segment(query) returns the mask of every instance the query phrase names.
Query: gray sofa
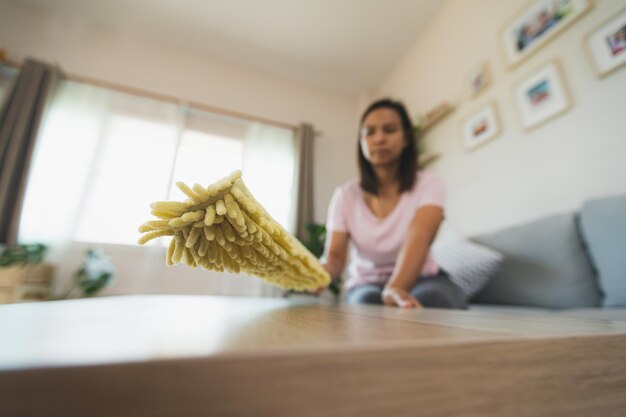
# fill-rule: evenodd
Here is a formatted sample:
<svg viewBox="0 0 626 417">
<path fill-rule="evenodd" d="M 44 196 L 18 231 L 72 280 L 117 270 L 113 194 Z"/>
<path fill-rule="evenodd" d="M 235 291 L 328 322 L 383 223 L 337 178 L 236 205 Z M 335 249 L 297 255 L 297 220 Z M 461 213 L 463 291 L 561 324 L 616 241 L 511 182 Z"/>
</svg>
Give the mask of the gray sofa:
<svg viewBox="0 0 626 417">
<path fill-rule="evenodd" d="M 595 199 L 585 202 L 578 212 L 554 215 L 528 223 L 489 234 L 473 237 L 473 241 L 498 251 L 505 256 L 499 272 L 471 300 L 473 310 L 483 310 L 530 313 L 551 311 L 556 314 L 581 318 L 626 320 L 626 195 Z"/>
</svg>

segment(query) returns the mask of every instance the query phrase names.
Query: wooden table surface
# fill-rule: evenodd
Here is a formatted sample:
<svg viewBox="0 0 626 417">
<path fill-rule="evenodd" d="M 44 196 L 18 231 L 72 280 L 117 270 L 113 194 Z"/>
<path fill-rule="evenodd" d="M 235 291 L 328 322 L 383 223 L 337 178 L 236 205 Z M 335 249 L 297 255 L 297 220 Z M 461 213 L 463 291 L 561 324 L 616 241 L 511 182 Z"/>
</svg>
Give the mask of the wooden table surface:
<svg viewBox="0 0 626 417">
<path fill-rule="evenodd" d="M 547 315 L 425 309 L 417 310 L 270 299 L 194 296 L 128 296 L 0 306 L 0 416 L 172 416 L 321 416 L 416 416 L 626 416 L 626 321 L 578 319 Z"/>
</svg>

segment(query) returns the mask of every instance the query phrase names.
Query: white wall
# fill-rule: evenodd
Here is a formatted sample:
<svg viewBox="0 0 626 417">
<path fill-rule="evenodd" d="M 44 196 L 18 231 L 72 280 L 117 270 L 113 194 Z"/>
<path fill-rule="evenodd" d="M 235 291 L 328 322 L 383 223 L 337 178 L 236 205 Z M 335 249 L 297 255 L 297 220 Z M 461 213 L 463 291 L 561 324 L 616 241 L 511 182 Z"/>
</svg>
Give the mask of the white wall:
<svg viewBox="0 0 626 417">
<path fill-rule="evenodd" d="M 355 139 L 358 97 L 313 88 L 214 61 L 195 52 L 159 44 L 118 32 L 75 18 L 21 5 L 10 4 L 0 0 L 0 48 L 5 48 L 11 59 L 20 60 L 30 56 L 58 64 L 66 72 L 146 90 L 292 124 L 310 121 L 323 135 L 315 140 L 315 217 L 317 221 L 325 221 L 328 202 L 335 187 L 354 175 L 356 171 L 353 144 Z M 104 251 L 114 258 L 120 279 L 108 293 L 174 292 L 193 293 L 212 293 L 220 283 L 207 279 L 203 273 L 183 267 L 164 268 L 163 253 L 137 258 L 142 252 L 126 247 L 107 246 Z M 73 269 L 65 265 L 58 275 L 65 280 L 70 276 Z M 81 252 L 76 248 L 73 258 L 76 264 L 80 261 Z"/>
<path fill-rule="evenodd" d="M 491 231 L 509 225 L 517 224 L 549 214 L 577 209 L 587 198 L 626 192 L 626 121 L 623 99 L 626 92 L 626 67 L 603 79 L 597 78 L 583 46 L 582 38 L 599 24 L 626 5 L 623 0 L 596 0 L 593 9 L 513 70 L 506 69 L 497 40 L 498 34 L 505 22 L 527 4 L 527 0 L 449 0 L 420 36 L 407 54 L 375 92 L 375 96 L 389 95 L 403 100 L 414 113 L 423 113 L 445 99 L 459 104 L 457 110 L 427 134 L 426 143 L 429 149 L 444 156 L 432 167 L 444 176 L 449 189 L 448 225 L 461 233 L 472 234 Z M 512 94 L 513 86 L 536 68 L 555 58 L 560 61 L 574 105 L 569 112 L 542 126 L 528 132 L 522 130 Z M 470 153 L 464 152 L 461 134 L 461 124 L 465 117 L 488 102 L 496 102 L 500 115 L 502 132 L 498 138 Z M 464 98 L 463 83 L 468 70 L 484 59 L 488 61 L 494 74 L 492 86 L 474 101 Z"/>
</svg>

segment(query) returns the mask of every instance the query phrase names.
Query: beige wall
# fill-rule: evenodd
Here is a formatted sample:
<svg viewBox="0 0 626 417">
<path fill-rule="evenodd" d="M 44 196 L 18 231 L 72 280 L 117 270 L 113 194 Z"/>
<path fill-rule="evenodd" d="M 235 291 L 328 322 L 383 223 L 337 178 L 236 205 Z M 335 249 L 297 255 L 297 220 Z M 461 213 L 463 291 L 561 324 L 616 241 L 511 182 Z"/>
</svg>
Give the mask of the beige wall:
<svg viewBox="0 0 626 417">
<path fill-rule="evenodd" d="M 448 225 L 461 233 L 472 234 L 493 230 L 553 213 L 576 209 L 587 198 L 626 191 L 626 121 L 623 99 L 626 92 L 626 67 L 603 79 L 596 77 L 581 40 L 592 29 L 626 5 L 623 0 L 596 0 L 592 10 L 513 70 L 506 70 L 496 37 L 504 23 L 526 4 L 528 0 L 449 0 L 416 41 L 412 48 L 377 90 L 373 96 L 391 95 L 404 100 L 412 111 L 423 113 L 444 99 L 459 104 L 457 110 L 433 129 L 426 138 L 428 147 L 444 156 L 432 167 L 444 176 L 449 188 Z M 512 87 L 536 68 L 553 59 L 559 59 L 574 104 L 570 111 L 549 123 L 528 132 L 523 132 L 512 95 Z M 502 130 L 498 138 L 470 153 L 464 153 L 460 129 L 462 119 L 488 102 L 495 102 L 499 110 Z M 468 71 L 483 59 L 488 61 L 495 76 L 490 88 L 475 100 L 469 100 L 463 96 L 463 82 Z"/>
<path fill-rule="evenodd" d="M 19 60 L 31 56 L 57 63 L 66 72 L 107 81 L 203 103 L 292 124 L 311 122 L 322 134 L 315 145 L 315 216 L 318 221 L 325 221 L 327 205 L 335 186 L 355 174 L 353 146 L 358 97 L 313 88 L 274 77 L 213 61 L 197 52 L 154 43 L 125 33 L 115 32 L 79 19 L 48 12 L 40 9 L 0 2 L 0 48 L 6 48 L 10 58 Z"/>
</svg>

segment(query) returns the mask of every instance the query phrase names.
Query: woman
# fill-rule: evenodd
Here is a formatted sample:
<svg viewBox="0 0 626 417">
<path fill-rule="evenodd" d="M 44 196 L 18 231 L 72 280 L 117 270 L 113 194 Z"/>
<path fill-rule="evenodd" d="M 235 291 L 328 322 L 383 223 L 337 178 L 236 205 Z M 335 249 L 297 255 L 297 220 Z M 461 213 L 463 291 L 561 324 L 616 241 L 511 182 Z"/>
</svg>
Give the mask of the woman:
<svg viewBox="0 0 626 417">
<path fill-rule="evenodd" d="M 346 283 L 346 300 L 351 303 L 371 303 L 410 308 L 419 307 L 466 308 L 466 301 L 462 292 L 434 262 L 429 249 L 444 216 L 445 189 L 442 180 L 433 172 L 417 169 L 416 141 L 410 119 L 403 103 L 384 98 L 370 105 L 361 117 L 358 151 L 357 149 L 360 179 L 350 181 L 336 190 L 330 202 L 327 225 L 326 261 L 323 265 L 332 277 L 340 276 L 346 263 L 349 241 L 353 243 L 355 248 L 349 268 L 350 278 Z"/>
</svg>

